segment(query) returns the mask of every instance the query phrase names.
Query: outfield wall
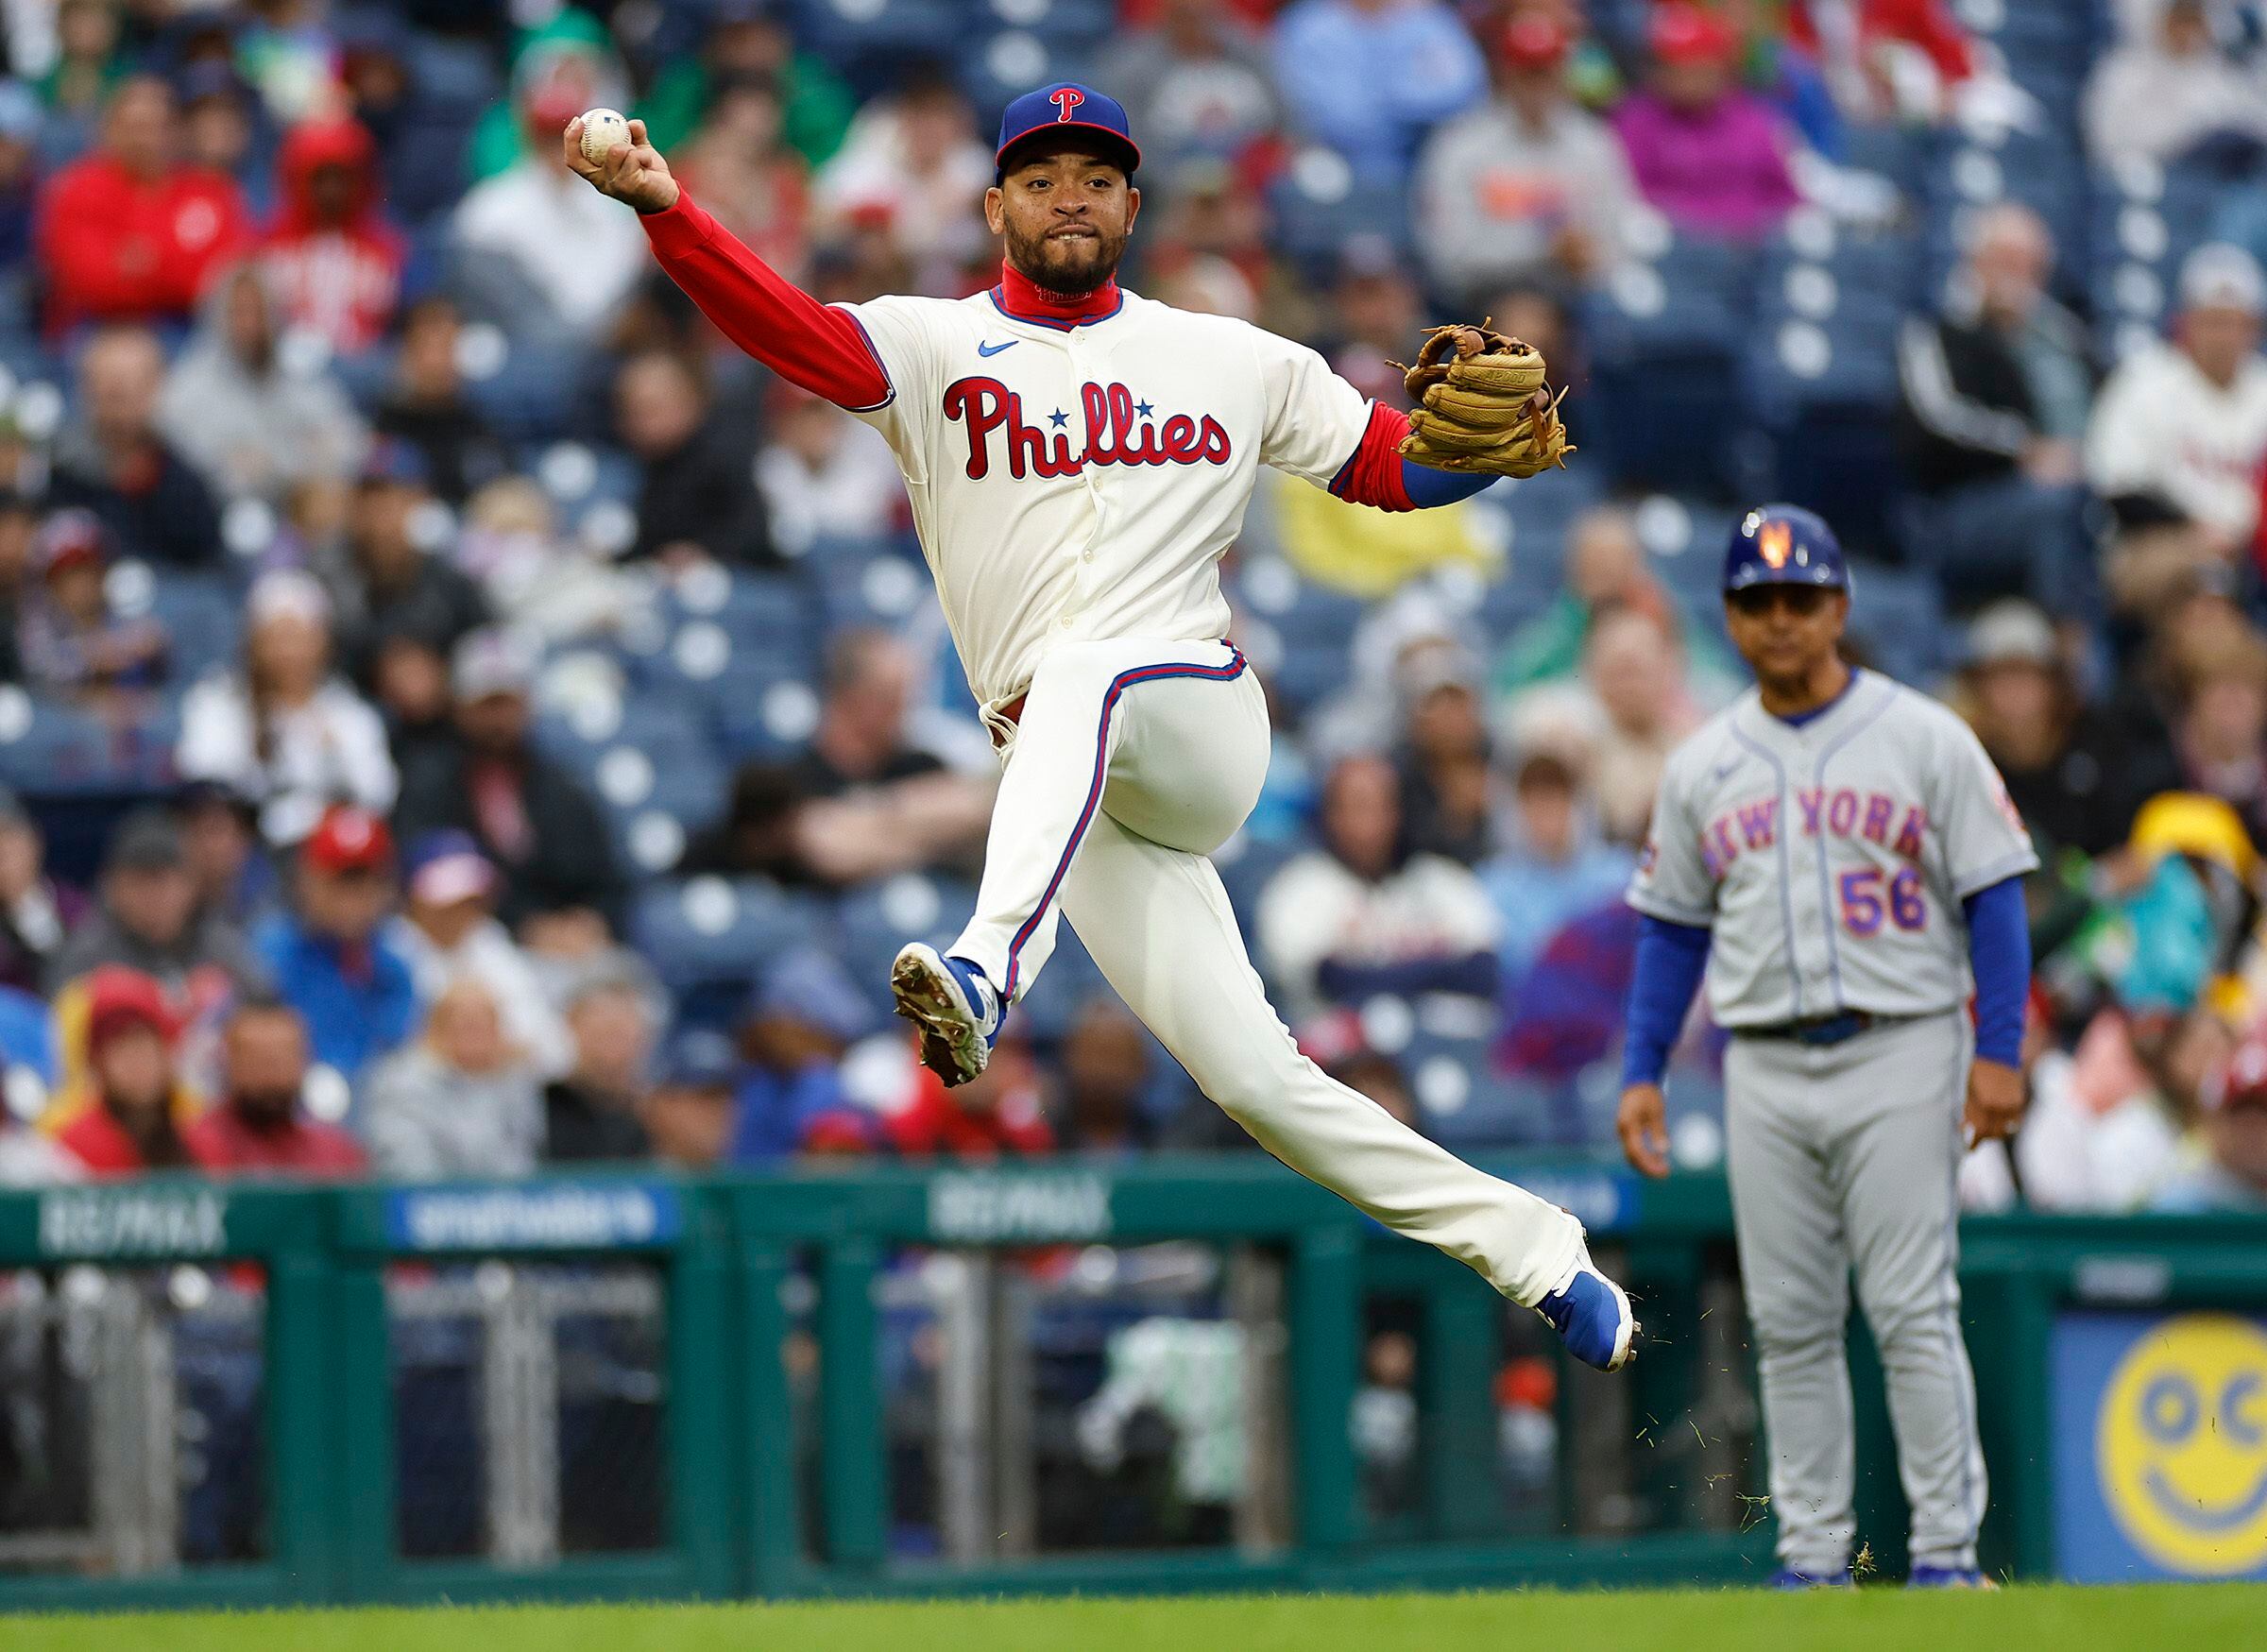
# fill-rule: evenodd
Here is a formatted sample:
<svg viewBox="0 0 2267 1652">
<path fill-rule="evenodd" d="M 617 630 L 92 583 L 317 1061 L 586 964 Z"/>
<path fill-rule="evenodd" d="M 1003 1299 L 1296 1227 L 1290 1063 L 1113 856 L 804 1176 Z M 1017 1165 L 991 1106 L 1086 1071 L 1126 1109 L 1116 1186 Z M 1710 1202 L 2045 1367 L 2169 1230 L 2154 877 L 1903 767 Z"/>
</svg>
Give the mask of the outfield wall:
<svg viewBox="0 0 2267 1652">
<path fill-rule="evenodd" d="M 0 1197 L 0 1608 L 926 1592 L 1734 1581 L 1768 1569 L 1769 1516 L 1722 1182 L 1689 1176 L 1654 1185 L 1584 1162 L 1498 1166 L 1577 1212 L 1640 1299 L 1651 1343 L 1635 1370 L 1611 1379 L 1564 1365 L 1546 1331 L 1455 1264 L 1391 1235 L 1269 1161 L 1170 1160 L 683 1181 L 624 1175 L 481 1185 L 294 1188 L 163 1179 Z M 2267 1218 L 1998 1219 L 1969 1224 L 1963 1275 L 1994 1495 L 1986 1560 L 2020 1575 L 2267 1576 Z M 1858 1334 L 1864 1536 L 1884 1572 L 1902 1561 L 1879 1385 Z"/>
</svg>

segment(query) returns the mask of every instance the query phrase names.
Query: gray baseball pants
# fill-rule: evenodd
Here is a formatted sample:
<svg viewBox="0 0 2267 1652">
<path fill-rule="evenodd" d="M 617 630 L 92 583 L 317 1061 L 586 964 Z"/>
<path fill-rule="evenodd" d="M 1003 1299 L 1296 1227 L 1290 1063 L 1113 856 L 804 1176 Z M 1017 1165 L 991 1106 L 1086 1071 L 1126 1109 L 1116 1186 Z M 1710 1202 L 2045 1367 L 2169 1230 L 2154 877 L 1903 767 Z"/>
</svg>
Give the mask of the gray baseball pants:
<svg viewBox="0 0 2267 1652">
<path fill-rule="evenodd" d="M 1744 1288 L 1758 1349 L 1773 1508 L 1781 1563 L 1811 1575 L 1837 1574 L 1849 1563 L 1853 1538 L 1854 1441 L 1846 1340 L 1851 1274 L 1883 1361 L 1902 1486 L 1911 1510 L 1913 1563 L 1971 1568 L 1987 1490 L 1977 1425 L 1973 1377 L 1960 1330 L 1954 1180 L 1962 1150 L 1961 1119 L 1970 1043 L 1966 1015 L 1950 1012 L 1880 1026 L 1830 1047 L 1807 1047 L 1792 1040 L 1734 1037 L 1726 1059 L 1728 1160 Z"/>
</svg>

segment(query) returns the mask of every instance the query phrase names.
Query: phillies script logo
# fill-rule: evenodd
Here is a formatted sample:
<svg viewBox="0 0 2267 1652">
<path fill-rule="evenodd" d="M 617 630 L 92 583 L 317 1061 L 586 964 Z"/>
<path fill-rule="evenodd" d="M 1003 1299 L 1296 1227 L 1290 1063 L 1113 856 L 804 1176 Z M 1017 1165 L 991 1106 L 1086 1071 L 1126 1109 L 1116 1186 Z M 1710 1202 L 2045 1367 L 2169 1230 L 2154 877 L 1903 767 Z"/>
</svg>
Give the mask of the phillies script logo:
<svg viewBox="0 0 2267 1652">
<path fill-rule="evenodd" d="M 1232 453 L 1229 433 L 1209 414 L 1199 420 L 1179 413 L 1154 422 L 1149 402 L 1137 402 L 1127 385 L 1082 384 L 1080 397 L 1082 447 L 1073 451 L 1070 417 L 1061 408 L 1043 416 L 1040 423 L 1026 421 L 1022 398 L 993 378 L 972 377 L 956 381 L 944 393 L 943 411 L 948 419 L 965 423 L 970 448 L 965 472 L 970 480 L 982 480 L 992 468 L 992 436 L 1004 432 L 1006 468 L 1018 481 L 1030 474 L 1049 478 L 1079 474 L 1086 465 L 1225 465 Z"/>
</svg>

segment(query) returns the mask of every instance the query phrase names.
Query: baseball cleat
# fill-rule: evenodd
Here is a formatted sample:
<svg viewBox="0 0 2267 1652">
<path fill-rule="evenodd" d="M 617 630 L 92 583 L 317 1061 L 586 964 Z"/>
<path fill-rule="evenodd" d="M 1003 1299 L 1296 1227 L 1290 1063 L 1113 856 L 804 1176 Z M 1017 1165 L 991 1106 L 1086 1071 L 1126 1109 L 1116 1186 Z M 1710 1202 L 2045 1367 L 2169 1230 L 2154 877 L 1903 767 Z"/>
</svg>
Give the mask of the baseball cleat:
<svg viewBox="0 0 2267 1652">
<path fill-rule="evenodd" d="M 890 975 L 896 1013 L 913 1022 L 919 1035 L 921 1061 L 950 1088 L 965 1082 L 983 1072 L 999 1031 L 1003 1013 L 997 991 L 978 967 L 960 958 L 941 956 L 932 946 L 913 942 L 900 949 Z"/>
<path fill-rule="evenodd" d="M 1999 1584 L 1977 1569 L 1916 1564 L 1911 1568 L 1906 1586 L 1910 1589 L 1935 1589 L 1997 1591 Z"/>
<path fill-rule="evenodd" d="M 1847 1567 L 1835 1574 L 1815 1574 L 1789 1567 L 1779 1570 L 1768 1580 L 1766 1587 L 1773 1590 L 1786 1592 L 1827 1589 L 1855 1589 L 1854 1575 Z"/>
<path fill-rule="evenodd" d="M 1624 1289 L 1597 1269 L 1584 1244 L 1567 1280 L 1535 1305 L 1538 1312 L 1558 1331 L 1570 1353 L 1584 1363 L 1603 1371 L 1614 1371 L 1630 1361 L 1639 1327 Z"/>
</svg>

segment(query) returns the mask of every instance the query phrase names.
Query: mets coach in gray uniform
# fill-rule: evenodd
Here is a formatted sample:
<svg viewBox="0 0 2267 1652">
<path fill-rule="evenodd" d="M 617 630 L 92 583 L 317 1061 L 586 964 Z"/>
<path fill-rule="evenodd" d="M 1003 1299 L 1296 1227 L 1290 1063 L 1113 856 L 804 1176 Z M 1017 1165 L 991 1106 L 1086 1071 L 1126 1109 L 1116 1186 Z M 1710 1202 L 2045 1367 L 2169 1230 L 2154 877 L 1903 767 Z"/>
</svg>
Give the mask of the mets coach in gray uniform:
<svg viewBox="0 0 2267 1652">
<path fill-rule="evenodd" d="M 1630 1162 L 1652 1176 L 1668 1170 L 1661 1081 L 1667 1055 L 1704 972 L 1713 1016 L 1733 1035 L 1726 1060 L 1728 1159 L 1743 1281 L 1758 1350 L 1781 1587 L 1850 1581 L 1854 1452 L 1846 1340 L 1850 1275 L 1881 1352 L 1911 1523 L 1912 1584 L 1981 1587 L 1974 1544 L 1987 1497 L 1971 1372 L 1960 1332 L 1954 1177 L 1965 1145 L 2012 1130 L 2024 1103 L 2019 1063 L 2030 958 L 2020 880 L 2037 862 L 2022 824 L 1975 736 L 1943 706 L 1839 656 L 1852 593 L 1841 550 L 1824 520 L 1802 509 L 1769 505 L 1742 519 L 1727 551 L 1723 586 L 1730 635 L 1758 683 L 1670 758 L 1629 900 L 1643 919 L 1628 1013 L 1619 1132 Z"/>
</svg>

